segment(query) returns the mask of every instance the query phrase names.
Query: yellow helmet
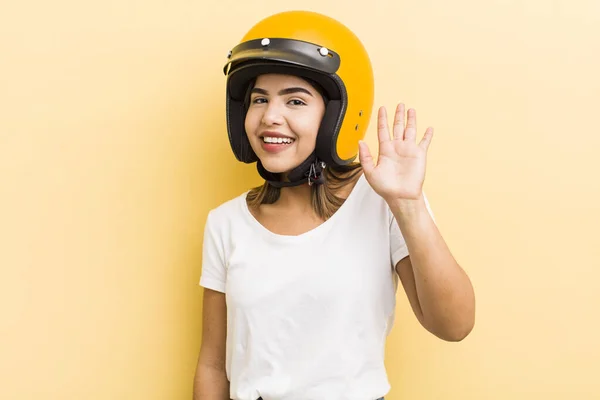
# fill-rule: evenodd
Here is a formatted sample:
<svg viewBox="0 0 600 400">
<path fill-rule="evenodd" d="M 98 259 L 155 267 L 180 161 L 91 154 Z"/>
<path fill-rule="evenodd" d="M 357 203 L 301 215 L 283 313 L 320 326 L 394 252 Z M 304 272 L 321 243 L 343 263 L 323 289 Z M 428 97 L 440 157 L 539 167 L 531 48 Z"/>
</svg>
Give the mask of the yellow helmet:
<svg viewBox="0 0 600 400">
<path fill-rule="evenodd" d="M 320 169 L 326 165 L 345 165 L 353 161 L 358 153 L 358 141 L 364 137 L 372 112 L 374 92 L 374 81 L 371 63 L 365 48 L 355 34 L 338 21 L 319 13 L 304 11 L 286 11 L 268 17 L 260 21 L 249 30 L 238 45 L 230 51 L 224 72 L 227 77 L 227 91 L 226 100 L 228 133 L 233 152 L 238 160 L 247 163 L 258 161 L 259 171 L 270 182 L 278 180 L 260 166 L 260 162 L 251 148 L 244 128 L 245 110 L 244 104 L 249 83 L 261 73 L 280 73 L 291 74 L 312 80 L 321 85 L 327 96 L 326 110 L 317 137 L 315 153 L 294 171 L 289 174 L 292 184 L 278 186 L 288 186 L 305 182 L 310 170 Z"/>
</svg>

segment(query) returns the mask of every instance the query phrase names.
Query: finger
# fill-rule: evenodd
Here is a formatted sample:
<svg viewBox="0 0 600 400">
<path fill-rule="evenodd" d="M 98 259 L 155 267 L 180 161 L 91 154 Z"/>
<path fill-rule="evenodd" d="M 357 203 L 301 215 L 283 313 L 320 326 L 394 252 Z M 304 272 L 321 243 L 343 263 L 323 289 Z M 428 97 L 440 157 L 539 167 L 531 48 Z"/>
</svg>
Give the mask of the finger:
<svg viewBox="0 0 600 400">
<path fill-rule="evenodd" d="M 401 103 L 397 105 L 395 117 L 394 119 L 393 134 L 394 139 L 398 139 L 402 140 L 403 139 L 405 123 L 404 121 L 405 105 Z"/>
<path fill-rule="evenodd" d="M 359 140 L 359 160 L 366 174 L 370 174 L 373 169 L 375 168 L 375 164 L 372 157 L 369 149 L 365 141 Z"/>
<path fill-rule="evenodd" d="M 379 107 L 378 118 L 378 138 L 380 143 L 390 140 L 390 136 L 388 128 L 387 113 L 385 107 Z"/>
<path fill-rule="evenodd" d="M 414 109 L 409 109 L 408 111 L 407 122 L 405 131 L 404 135 L 404 139 L 408 141 L 412 141 L 416 140 L 416 134 L 417 130 L 416 121 L 416 110 Z"/>
<path fill-rule="evenodd" d="M 433 128 L 429 127 L 426 131 L 424 135 L 419 144 L 419 146 L 423 148 L 424 150 L 428 150 L 430 144 L 433 137 Z"/>
</svg>

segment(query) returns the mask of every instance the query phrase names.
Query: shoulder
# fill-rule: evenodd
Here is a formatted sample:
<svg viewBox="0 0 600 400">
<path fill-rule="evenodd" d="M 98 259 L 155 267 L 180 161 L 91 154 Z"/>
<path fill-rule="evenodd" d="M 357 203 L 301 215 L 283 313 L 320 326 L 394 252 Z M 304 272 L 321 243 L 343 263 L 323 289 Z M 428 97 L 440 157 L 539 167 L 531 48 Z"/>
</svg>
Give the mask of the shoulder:
<svg viewBox="0 0 600 400">
<path fill-rule="evenodd" d="M 326 183 L 335 196 L 345 200 L 349 197 L 351 193 L 355 192 L 358 186 L 360 186 L 360 181 L 364 179 L 364 175 L 362 167 L 358 164 L 353 164 L 349 166 L 338 167 L 329 169 L 327 173 L 327 179 L 332 181 Z"/>
<path fill-rule="evenodd" d="M 208 212 L 207 225 L 209 224 L 217 226 L 222 226 L 231 221 L 239 220 L 240 216 L 243 212 L 247 194 L 249 192 L 245 192 L 222 203 Z"/>
<path fill-rule="evenodd" d="M 348 185 L 349 189 L 348 197 L 346 198 L 342 207 L 348 209 L 344 214 L 353 219 L 355 223 L 360 224 L 376 225 L 381 224 L 388 226 L 391 220 L 391 211 L 383 198 L 376 193 L 368 182 L 365 175 L 361 174 L 352 186 Z"/>
<path fill-rule="evenodd" d="M 228 200 L 222 203 L 218 206 L 209 210 L 205 223 L 204 230 L 205 244 L 211 244 L 213 248 L 218 249 L 223 259 L 225 259 L 229 253 L 232 245 L 239 237 L 243 223 L 248 220 L 244 215 L 244 208 L 247 191 L 236 197 Z"/>
<path fill-rule="evenodd" d="M 376 193 L 369 183 L 365 175 L 361 174 L 352 190 L 356 195 L 356 196 L 361 198 L 361 202 L 364 204 L 365 203 L 372 205 L 378 204 L 379 206 L 383 206 L 387 205 L 384 199 Z"/>
</svg>

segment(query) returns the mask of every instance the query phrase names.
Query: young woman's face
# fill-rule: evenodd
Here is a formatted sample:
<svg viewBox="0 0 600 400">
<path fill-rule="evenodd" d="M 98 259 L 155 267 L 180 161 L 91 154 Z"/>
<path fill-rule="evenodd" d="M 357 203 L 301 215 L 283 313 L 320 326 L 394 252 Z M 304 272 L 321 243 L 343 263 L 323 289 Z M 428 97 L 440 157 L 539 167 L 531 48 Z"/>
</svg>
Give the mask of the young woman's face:
<svg viewBox="0 0 600 400">
<path fill-rule="evenodd" d="M 285 173 L 296 167 L 308 157 L 315 149 L 317 133 L 325 111 L 325 104 L 323 98 L 313 86 L 301 78 L 289 75 L 267 74 L 258 77 L 251 92 L 250 103 L 245 121 L 245 129 L 251 146 L 265 168 L 272 173 Z"/>
</svg>

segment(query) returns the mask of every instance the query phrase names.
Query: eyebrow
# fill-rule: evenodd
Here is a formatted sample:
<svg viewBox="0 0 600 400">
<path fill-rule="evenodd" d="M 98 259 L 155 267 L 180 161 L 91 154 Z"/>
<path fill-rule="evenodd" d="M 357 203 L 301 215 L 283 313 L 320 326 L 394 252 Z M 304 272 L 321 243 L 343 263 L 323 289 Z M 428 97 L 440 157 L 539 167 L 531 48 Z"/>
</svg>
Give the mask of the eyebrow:
<svg viewBox="0 0 600 400">
<path fill-rule="evenodd" d="M 300 87 L 289 87 L 291 88 L 286 88 L 279 91 L 277 95 L 284 95 L 296 93 L 300 92 L 303 93 L 307 94 L 313 97 L 313 96 L 307 89 Z M 252 93 L 256 93 L 266 95 L 268 95 L 268 91 L 264 89 L 260 88 L 253 88 L 251 92 Z"/>
</svg>

